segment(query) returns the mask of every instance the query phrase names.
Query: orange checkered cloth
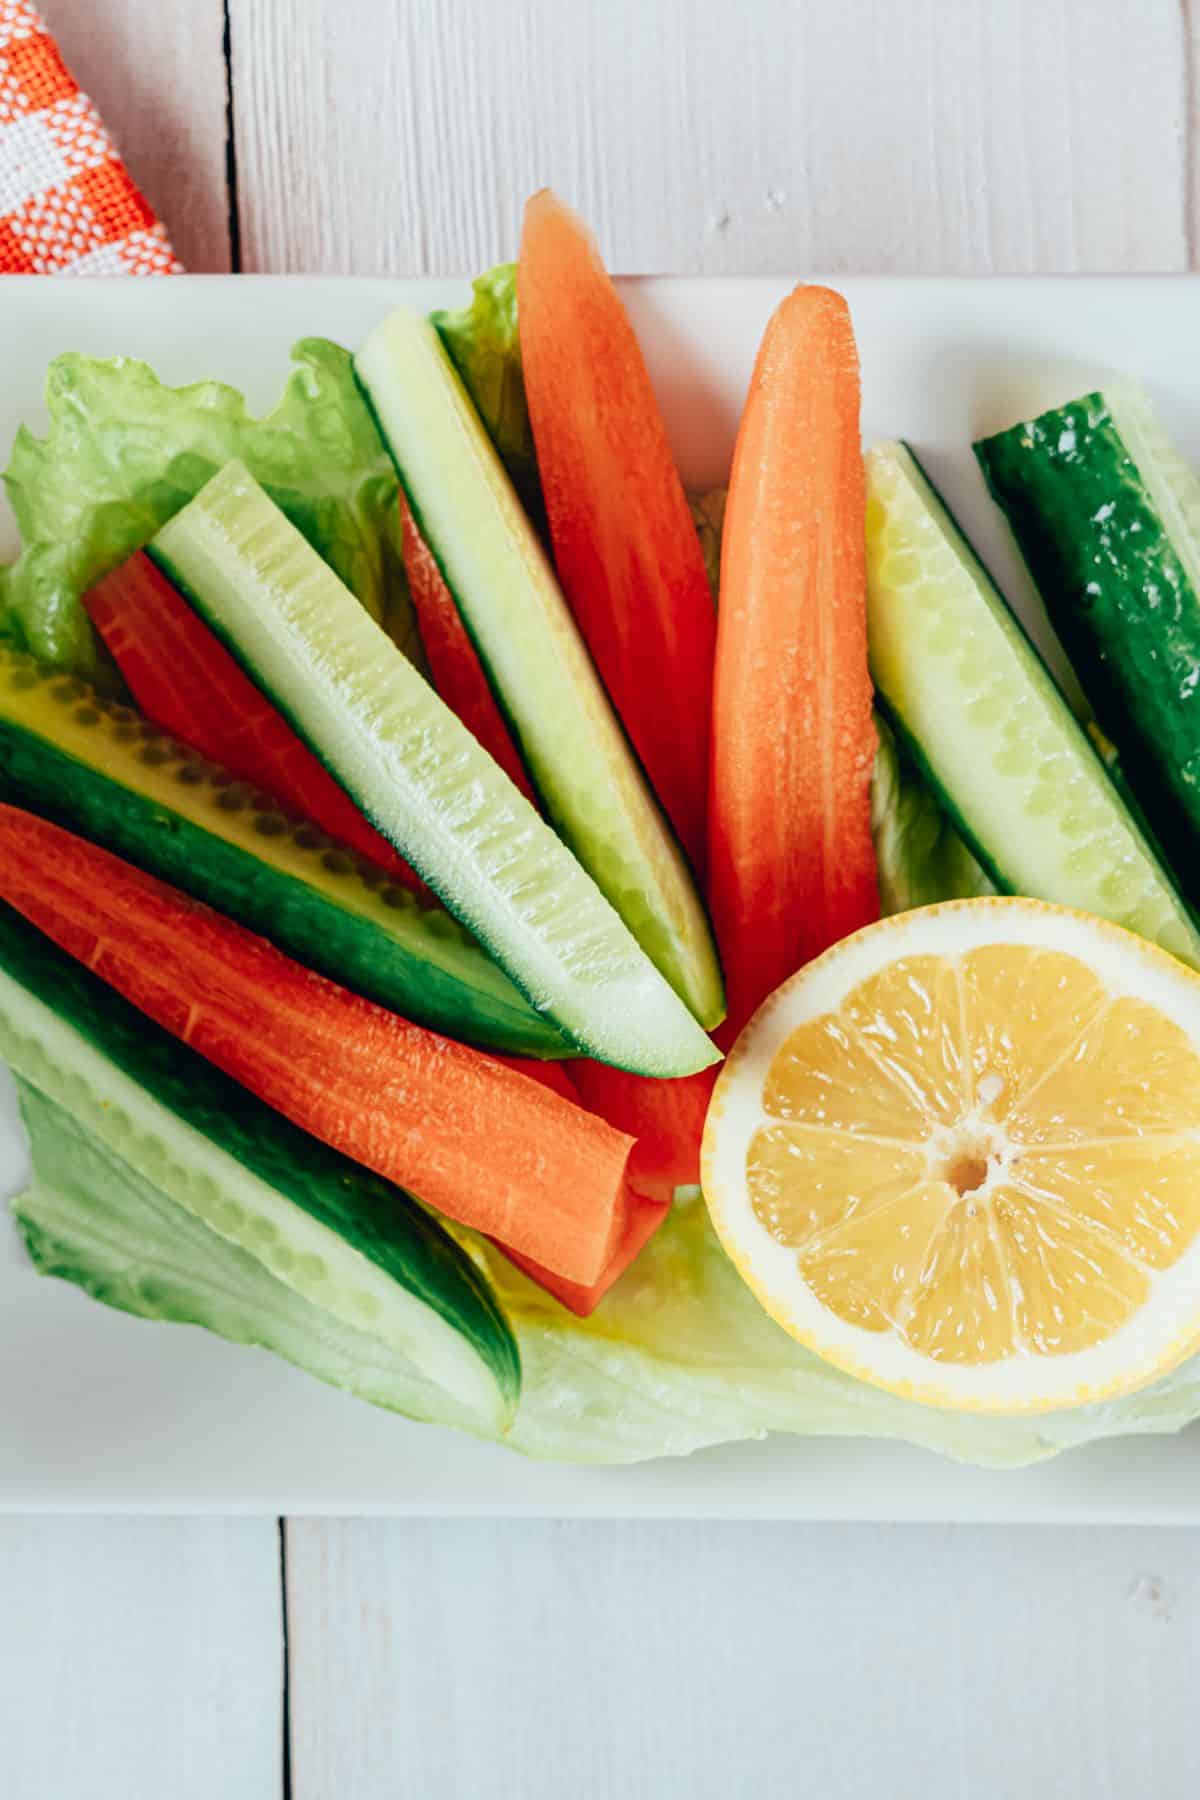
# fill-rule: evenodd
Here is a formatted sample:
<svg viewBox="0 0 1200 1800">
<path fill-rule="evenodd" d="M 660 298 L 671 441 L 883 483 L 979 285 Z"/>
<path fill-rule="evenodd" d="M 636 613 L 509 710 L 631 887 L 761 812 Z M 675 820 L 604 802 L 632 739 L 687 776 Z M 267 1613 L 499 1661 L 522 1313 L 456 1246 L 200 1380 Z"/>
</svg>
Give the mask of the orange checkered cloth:
<svg viewBox="0 0 1200 1800">
<path fill-rule="evenodd" d="M 38 13 L 26 0 L 0 0 L 0 274 L 102 275 L 107 274 L 169 274 L 181 271 L 166 234 L 121 162 L 91 102 L 79 90 Z"/>
</svg>

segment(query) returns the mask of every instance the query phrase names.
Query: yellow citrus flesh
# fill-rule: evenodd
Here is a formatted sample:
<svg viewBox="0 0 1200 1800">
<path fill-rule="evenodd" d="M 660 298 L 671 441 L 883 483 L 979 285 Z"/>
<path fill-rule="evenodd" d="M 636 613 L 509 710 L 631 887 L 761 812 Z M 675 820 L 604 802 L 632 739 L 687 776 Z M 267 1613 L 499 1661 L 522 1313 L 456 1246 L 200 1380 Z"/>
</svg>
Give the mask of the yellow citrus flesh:
<svg viewBox="0 0 1200 1800">
<path fill-rule="evenodd" d="M 962 902 L 887 921 L 840 945 L 782 988 L 745 1031 L 718 1082 L 706 1132 L 703 1181 L 715 1224 L 736 1264 L 772 1315 L 812 1348 L 864 1378 L 933 1404 L 1010 1412 L 1072 1405 L 1136 1387 L 1180 1358 L 1200 1330 L 1200 980 L 1162 953 L 1108 924 L 1031 901 L 991 899 Z"/>
</svg>

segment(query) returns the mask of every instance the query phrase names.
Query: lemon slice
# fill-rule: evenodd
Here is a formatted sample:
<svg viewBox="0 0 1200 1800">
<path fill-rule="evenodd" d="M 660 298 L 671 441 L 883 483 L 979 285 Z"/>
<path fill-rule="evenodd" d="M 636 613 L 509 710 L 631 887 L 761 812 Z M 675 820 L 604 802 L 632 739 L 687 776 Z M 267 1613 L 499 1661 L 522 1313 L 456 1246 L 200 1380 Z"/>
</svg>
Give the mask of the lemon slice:
<svg viewBox="0 0 1200 1800">
<path fill-rule="evenodd" d="M 779 989 L 746 1028 L 721 1072 L 707 1120 L 702 1183 L 715 1227 L 735 1265 L 768 1312 L 800 1342 L 854 1376 L 927 1404 L 973 1411 L 1027 1412 L 1076 1406 L 1132 1390 L 1177 1363 L 1200 1338 L 1200 979 L 1165 953 L 1113 925 L 1066 909 L 1024 899 L 991 898 L 949 903 L 884 921 L 839 944 Z"/>
</svg>

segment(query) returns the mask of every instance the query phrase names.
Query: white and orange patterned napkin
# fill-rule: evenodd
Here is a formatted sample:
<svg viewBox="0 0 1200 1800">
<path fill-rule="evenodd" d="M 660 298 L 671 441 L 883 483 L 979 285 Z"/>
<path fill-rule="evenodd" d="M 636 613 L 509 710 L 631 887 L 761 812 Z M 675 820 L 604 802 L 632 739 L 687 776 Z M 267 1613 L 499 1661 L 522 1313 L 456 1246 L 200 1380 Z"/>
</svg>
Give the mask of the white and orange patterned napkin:
<svg viewBox="0 0 1200 1800">
<path fill-rule="evenodd" d="M 0 274 L 106 275 L 111 274 L 172 274 L 181 270 L 165 232 L 122 163 L 93 106 L 74 81 L 42 19 L 28 0 L 0 0 Z"/>
</svg>

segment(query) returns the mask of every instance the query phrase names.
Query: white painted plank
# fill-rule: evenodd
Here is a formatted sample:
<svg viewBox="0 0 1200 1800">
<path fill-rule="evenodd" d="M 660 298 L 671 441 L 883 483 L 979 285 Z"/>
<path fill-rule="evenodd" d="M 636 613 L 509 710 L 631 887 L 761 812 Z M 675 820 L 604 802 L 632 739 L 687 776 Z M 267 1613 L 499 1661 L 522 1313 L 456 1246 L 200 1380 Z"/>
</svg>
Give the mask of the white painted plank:
<svg viewBox="0 0 1200 1800">
<path fill-rule="evenodd" d="M 1193 269 L 1200 267 L 1200 4 L 1195 0 L 1181 0 L 1182 29 L 1184 34 L 1185 82 L 1185 112 L 1183 124 L 1185 152 L 1185 213 L 1190 265 Z"/>
<path fill-rule="evenodd" d="M 67 1795 L 99 1800 L 273 1800 L 282 1793 L 282 1667 L 278 1535 L 275 1520 L 59 1518 L 0 1520 L 0 1788 L 6 1800 L 56 1800 Z"/>
<path fill-rule="evenodd" d="M 523 196 L 549 181 L 586 212 L 614 268 L 708 273 L 1170 269 L 1185 266 L 1183 29 L 1177 0 L 1139 0 L 1135 30 L 1126 6 L 1080 0 L 828 0 L 802 5 L 793 0 L 512 0 L 501 6 L 470 0 L 304 0 L 231 0 L 241 224 L 246 268 L 281 271 L 439 273 L 475 270 L 515 251 Z"/>
<path fill-rule="evenodd" d="M 1200 1558 L 1193 1532 L 835 1528 L 361 1521 L 289 1527 L 288 1576 L 294 1800 L 403 1800 L 464 1794 L 476 1800 L 655 1800 L 783 1799 L 801 1792 L 836 1800 L 984 1795 L 989 1800 L 1126 1800 L 1134 1794 L 1188 1800 L 1200 1789 L 1194 1674 L 1200 1654 Z"/>
<path fill-rule="evenodd" d="M 166 225 L 181 261 L 195 272 L 224 272 L 230 268 L 226 166 L 226 89 L 222 0 L 188 0 L 182 5 L 155 0 L 40 0 L 41 9 L 76 79 L 94 101 L 131 172 Z"/>
</svg>

